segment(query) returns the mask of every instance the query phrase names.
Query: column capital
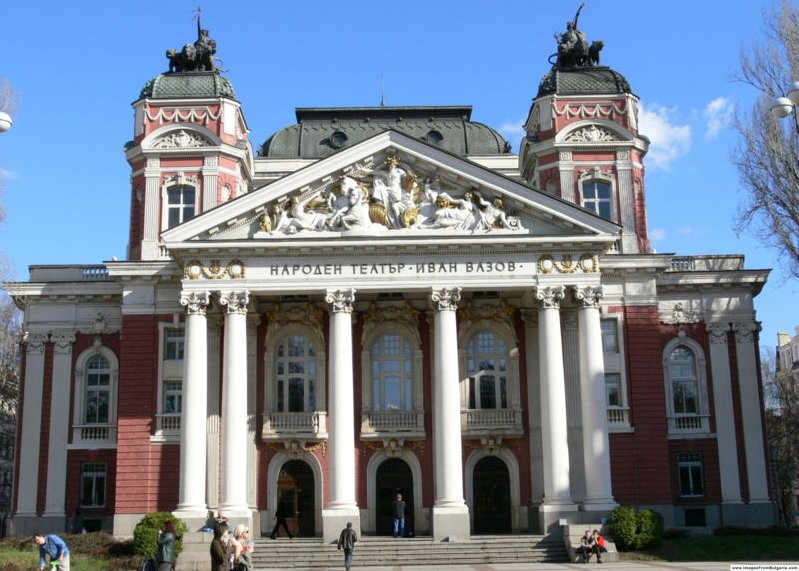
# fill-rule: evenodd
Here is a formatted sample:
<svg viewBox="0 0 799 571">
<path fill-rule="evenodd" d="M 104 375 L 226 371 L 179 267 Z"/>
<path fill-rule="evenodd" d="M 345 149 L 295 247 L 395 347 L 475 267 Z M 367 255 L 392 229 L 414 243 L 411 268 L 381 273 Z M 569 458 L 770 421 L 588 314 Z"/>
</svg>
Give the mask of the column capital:
<svg viewBox="0 0 799 571">
<path fill-rule="evenodd" d="M 75 332 L 71 331 L 58 331 L 51 334 L 50 338 L 54 345 L 54 352 L 57 354 L 68 355 L 72 353 L 72 344 L 75 342 L 76 338 Z"/>
<path fill-rule="evenodd" d="M 573 286 L 575 297 L 578 300 L 580 309 L 599 308 L 600 302 L 604 295 L 603 293 L 602 286 L 590 286 Z"/>
<path fill-rule="evenodd" d="M 705 324 L 709 338 L 710 344 L 722 344 L 726 345 L 728 340 L 727 334 L 730 330 L 730 324 L 726 322 L 711 322 Z"/>
<path fill-rule="evenodd" d="M 187 314 L 192 315 L 204 315 L 210 300 L 210 293 L 207 291 L 182 291 L 180 298 L 180 305 L 184 306 Z"/>
<path fill-rule="evenodd" d="M 244 290 L 242 291 L 226 291 L 220 292 L 220 303 L 226 307 L 226 313 L 229 314 L 247 315 L 247 308 L 249 301 L 249 290 Z"/>
<path fill-rule="evenodd" d="M 337 290 L 329 289 L 327 290 L 325 299 L 326 303 L 330 305 L 330 311 L 333 313 L 352 313 L 356 290 L 354 288 Z"/>
<path fill-rule="evenodd" d="M 26 345 L 28 355 L 43 354 L 45 349 L 45 345 L 49 339 L 49 335 L 46 333 L 32 333 L 26 332 L 23 337 L 23 341 Z"/>
<path fill-rule="evenodd" d="M 438 311 L 457 311 L 457 305 L 461 298 L 461 288 L 459 287 L 446 288 L 446 287 L 432 289 L 430 298 L 434 305 L 434 308 Z"/>
<path fill-rule="evenodd" d="M 732 328 L 735 334 L 736 343 L 751 343 L 754 339 L 754 333 L 761 330 L 760 324 L 755 321 L 747 321 L 743 322 L 732 323 Z"/>
<path fill-rule="evenodd" d="M 564 286 L 548 286 L 544 287 L 535 287 L 535 296 L 539 303 L 539 309 L 560 309 L 560 303 L 564 297 Z"/>
</svg>

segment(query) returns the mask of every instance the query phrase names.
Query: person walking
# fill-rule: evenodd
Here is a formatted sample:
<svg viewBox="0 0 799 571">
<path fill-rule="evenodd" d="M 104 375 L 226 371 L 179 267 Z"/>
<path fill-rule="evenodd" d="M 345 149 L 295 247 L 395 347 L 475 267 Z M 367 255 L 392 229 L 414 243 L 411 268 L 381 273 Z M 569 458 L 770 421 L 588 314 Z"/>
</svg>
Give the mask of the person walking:
<svg viewBox="0 0 799 571">
<path fill-rule="evenodd" d="M 344 557 L 345 555 L 344 563 L 346 571 L 350 571 L 352 564 L 354 545 L 358 540 L 356 531 L 352 527 L 352 523 L 348 522 L 342 531 L 337 542 L 337 546 L 338 550 L 344 550 Z"/>
<path fill-rule="evenodd" d="M 156 557 L 157 567 L 157 571 L 174 571 L 176 560 L 176 551 L 175 553 L 176 537 L 173 520 L 168 520 L 163 523 L 156 539 L 157 545 Z"/>
<path fill-rule="evenodd" d="M 405 537 L 405 513 L 406 503 L 402 498 L 402 494 L 397 494 L 393 506 L 393 537 Z"/>
<path fill-rule="evenodd" d="M 291 514 L 291 506 L 285 497 L 281 499 L 275 512 L 276 522 L 270 536 L 271 540 L 275 540 L 279 531 L 281 524 L 291 540 L 292 538 L 294 538 L 287 524 L 286 518 Z"/>
<path fill-rule="evenodd" d="M 47 564 L 46 557 L 49 557 L 50 564 L 55 563 L 55 571 L 70 571 L 70 552 L 67 545 L 62 538 L 54 534 L 45 535 L 44 533 L 38 533 L 33 536 L 33 540 L 39 547 L 39 553 L 40 557 L 39 566 L 40 570 L 44 570 Z"/>
<path fill-rule="evenodd" d="M 214 538 L 210 545 L 211 571 L 229 571 L 229 560 L 226 547 L 228 539 L 228 527 L 226 523 L 219 523 L 214 530 Z"/>
</svg>

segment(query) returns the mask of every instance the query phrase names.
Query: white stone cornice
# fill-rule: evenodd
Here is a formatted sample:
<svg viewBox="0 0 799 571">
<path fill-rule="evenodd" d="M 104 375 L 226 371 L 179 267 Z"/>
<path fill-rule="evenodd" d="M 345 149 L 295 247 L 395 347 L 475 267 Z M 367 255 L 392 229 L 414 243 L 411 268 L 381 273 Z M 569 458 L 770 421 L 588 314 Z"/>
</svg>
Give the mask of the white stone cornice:
<svg viewBox="0 0 799 571">
<path fill-rule="evenodd" d="M 448 288 L 444 287 L 432 289 L 430 298 L 434 305 L 434 308 L 438 311 L 457 311 L 457 305 L 461 298 L 461 288 L 459 287 Z"/>
<path fill-rule="evenodd" d="M 330 311 L 333 313 L 352 313 L 356 290 L 352 288 L 347 289 L 341 289 L 335 290 L 331 289 L 327 290 L 325 300 L 330 307 Z"/>
</svg>

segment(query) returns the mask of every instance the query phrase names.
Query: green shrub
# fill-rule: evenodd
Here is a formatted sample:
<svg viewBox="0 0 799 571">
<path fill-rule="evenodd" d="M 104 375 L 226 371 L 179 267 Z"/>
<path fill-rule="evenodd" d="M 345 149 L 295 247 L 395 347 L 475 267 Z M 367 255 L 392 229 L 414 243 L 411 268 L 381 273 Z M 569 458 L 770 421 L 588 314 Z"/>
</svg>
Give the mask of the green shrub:
<svg viewBox="0 0 799 571">
<path fill-rule="evenodd" d="M 184 523 L 169 512 L 157 512 L 155 513 L 147 514 L 136 526 L 134 530 L 133 548 L 135 553 L 142 556 L 154 556 L 157 548 L 157 543 L 156 541 L 158 533 L 165 521 L 172 520 L 174 524 L 176 535 L 176 540 L 175 551 L 176 555 L 180 553 L 183 547 L 182 540 L 186 527 Z"/>
<path fill-rule="evenodd" d="M 656 545 L 662 539 L 664 523 L 662 515 L 652 509 L 646 509 L 636 513 L 631 507 L 619 506 L 612 511 L 609 525 L 611 534 L 619 551 L 633 551 Z"/>
</svg>

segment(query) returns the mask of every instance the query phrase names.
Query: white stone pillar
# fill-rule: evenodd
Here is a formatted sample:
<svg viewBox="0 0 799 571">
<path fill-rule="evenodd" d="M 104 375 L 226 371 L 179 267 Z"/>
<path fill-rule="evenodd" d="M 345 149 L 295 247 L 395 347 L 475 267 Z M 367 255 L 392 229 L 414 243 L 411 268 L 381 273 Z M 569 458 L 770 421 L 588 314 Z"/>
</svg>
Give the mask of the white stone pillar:
<svg viewBox="0 0 799 571">
<path fill-rule="evenodd" d="M 159 214 L 161 208 L 160 183 L 160 159 L 156 157 L 149 157 L 144 171 L 145 181 L 145 187 L 143 201 L 144 212 L 143 233 L 141 247 L 141 260 L 151 260 L 159 258 L 158 243 L 160 233 Z"/>
<path fill-rule="evenodd" d="M 595 286 L 575 287 L 575 296 L 579 304 L 578 316 L 580 370 L 580 395 L 582 423 L 584 471 L 585 475 L 585 495 L 582 506 L 585 511 L 611 511 L 615 506 L 612 491 L 609 438 L 607 420 L 606 392 L 604 374 L 604 362 L 600 321 L 599 301 L 603 296 L 601 287 Z"/>
<path fill-rule="evenodd" d="M 185 347 L 183 365 L 181 426 L 180 435 L 180 467 L 179 498 L 176 515 L 185 518 L 193 517 L 200 518 L 204 517 L 207 511 L 206 494 L 206 462 L 207 382 L 207 332 L 206 311 L 210 295 L 208 291 L 200 292 L 181 292 L 180 304 L 185 307 L 184 342 Z"/>
<path fill-rule="evenodd" d="M 249 301 L 249 291 L 228 291 L 220 293 L 220 303 L 227 308 L 225 317 L 224 330 L 222 397 L 222 488 L 219 508 L 227 516 L 251 516 L 247 503 L 247 475 L 246 471 L 247 459 L 247 385 L 247 305 Z"/>
<path fill-rule="evenodd" d="M 51 335 L 54 351 L 51 396 L 46 495 L 44 516 L 53 516 L 62 517 L 66 516 L 65 505 L 68 437 L 71 425 L 69 417 L 71 395 L 72 347 L 76 337 L 74 332 L 56 332 Z"/>
<path fill-rule="evenodd" d="M 434 306 L 434 402 L 433 430 L 434 434 L 434 467 L 435 499 L 433 509 L 433 540 L 440 540 L 449 536 L 468 538 L 470 534 L 468 508 L 464 500 L 461 422 L 460 378 L 458 364 L 458 349 L 456 316 L 457 304 L 461 296 L 459 287 L 447 288 L 434 288 L 431 293 L 431 300 Z"/>
<path fill-rule="evenodd" d="M 197 206 L 197 212 L 205 212 L 219 205 L 218 194 L 219 160 L 217 156 L 206 156 L 204 160 L 204 165 L 202 169 L 203 181 L 202 204 Z"/>
<path fill-rule="evenodd" d="M 544 505 L 561 506 L 569 508 L 573 506 L 569 482 L 569 462 L 565 384 L 560 319 L 560 303 L 564 295 L 563 285 L 554 287 L 540 287 L 536 289 L 536 297 L 539 301 L 538 321 L 539 325 L 539 351 L 541 394 L 541 414 L 542 422 L 544 469 Z"/>
<path fill-rule="evenodd" d="M 329 339 L 328 425 L 329 467 L 329 495 L 323 511 L 323 540 L 330 541 L 337 538 L 341 529 L 350 521 L 359 531 L 360 523 L 355 491 L 357 482 L 355 464 L 355 424 L 352 329 L 352 315 L 355 293 L 354 289 L 327 290 L 325 301 L 330 306 Z"/>
<path fill-rule="evenodd" d="M 220 376 L 221 362 L 221 334 L 223 319 L 222 315 L 213 315 L 208 318 L 209 323 L 208 336 L 208 382 L 207 387 L 208 401 L 206 430 L 207 436 L 206 500 L 209 508 L 218 508 L 219 504 L 220 476 L 220 439 L 221 413 L 220 394 L 221 380 Z"/>
<path fill-rule="evenodd" d="M 257 509 L 257 461 L 258 457 L 256 443 L 257 439 L 256 432 L 256 382 L 248 383 L 247 431 L 247 501 L 252 511 Z M 247 337 L 250 341 L 247 346 L 248 378 L 257 379 L 257 329 L 261 318 L 256 314 L 250 314 L 248 318 L 248 326 Z"/>
<path fill-rule="evenodd" d="M 35 516 L 37 511 L 37 500 L 39 469 L 39 454 L 41 435 L 42 407 L 45 351 L 48 335 L 44 333 L 29 333 L 25 335 L 26 351 L 26 361 L 21 432 L 19 436 L 19 472 L 17 480 L 17 516 Z"/>
<path fill-rule="evenodd" d="M 750 503 L 764 503 L 769 501 L 764 444 L 764 437 L 762 427 L 762 406 L 758 387 L 759 381 L 754 339 L 754 333 L 760 329 L 756 322 L 733 323 L 735 334 L 742 421 Z"/>
<path fill-rule="evenodd" d="M 710 353 L 718 453 L 722 504 L 737 504 L 742 502 L 740 484 L 732 389 L 728 342 L 728 334 L 730 327 L 728 323 L 706 323 L 710 344 Z"/>
</svg>

